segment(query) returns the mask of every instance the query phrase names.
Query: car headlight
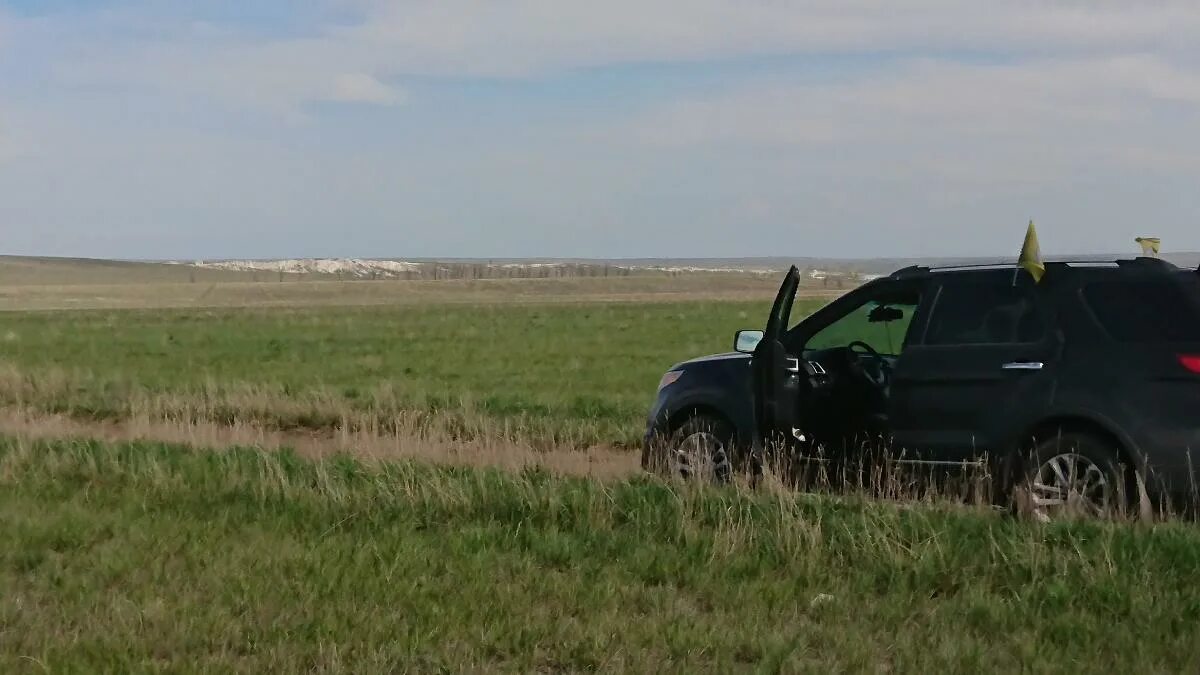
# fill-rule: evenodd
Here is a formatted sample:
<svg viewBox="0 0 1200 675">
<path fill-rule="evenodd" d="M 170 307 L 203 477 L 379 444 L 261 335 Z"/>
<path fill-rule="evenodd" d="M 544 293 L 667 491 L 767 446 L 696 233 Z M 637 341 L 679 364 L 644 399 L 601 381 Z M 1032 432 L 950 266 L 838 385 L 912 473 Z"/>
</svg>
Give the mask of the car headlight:
<svg viewBox="0 0 1200 675">
<path fill-rule="evenodd" d="M 673 370 L 665 373 L 660 380 L 658 387 L 659 391 L 677 381 L 685 372 L 681 370 Z"/>
</svg>

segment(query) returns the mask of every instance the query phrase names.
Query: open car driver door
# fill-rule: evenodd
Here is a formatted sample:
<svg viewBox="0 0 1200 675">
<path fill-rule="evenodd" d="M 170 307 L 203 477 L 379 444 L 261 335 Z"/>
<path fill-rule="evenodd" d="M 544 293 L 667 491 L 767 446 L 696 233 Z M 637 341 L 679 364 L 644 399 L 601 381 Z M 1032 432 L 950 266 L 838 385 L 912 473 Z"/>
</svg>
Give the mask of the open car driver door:
<svg viewBox="0 0 1200 675">
<path fill-rule="evenodd" d="M 757 454 L 766 448 L 779 446 L 793 441 L 793 429 L 797 426 L 798 400 L 802 379 L 801 362 L 797 355 L 788 353 L 783 340 L 788 327 L 791 313 L 800 280 L 800 272 L 793 265 L 785 277 L 772 307 L 762 338 L 754 350 L 751 364 L 753 380 Z"/>
</svg>

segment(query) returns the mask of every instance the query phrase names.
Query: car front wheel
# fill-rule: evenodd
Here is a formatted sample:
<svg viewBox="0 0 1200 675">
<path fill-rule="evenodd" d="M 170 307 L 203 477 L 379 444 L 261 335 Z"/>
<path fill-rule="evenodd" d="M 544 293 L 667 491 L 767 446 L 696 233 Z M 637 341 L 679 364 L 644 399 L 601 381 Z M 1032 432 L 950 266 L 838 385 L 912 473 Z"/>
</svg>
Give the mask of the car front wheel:
<svg viewBox="0 0 1200 675">
<path fill-rule="evenodd" d="M 663 467 L 669 476 L 691 481 L 715 484 L 726 484 L 732 481 L 734 469 L 736 431 L 726 420 L 702 414 L 691 417 L 674 431 L 665 449 Z"/>
</svg>

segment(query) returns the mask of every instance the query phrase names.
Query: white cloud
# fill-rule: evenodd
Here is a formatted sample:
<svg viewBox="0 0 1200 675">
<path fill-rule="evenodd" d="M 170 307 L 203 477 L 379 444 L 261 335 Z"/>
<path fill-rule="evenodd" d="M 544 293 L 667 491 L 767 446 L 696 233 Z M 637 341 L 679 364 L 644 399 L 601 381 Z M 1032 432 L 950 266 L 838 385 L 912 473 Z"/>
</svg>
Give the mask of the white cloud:
<svg viewBox="0 0 1200 675">
<path fill-rule="evenodd" d="M 180 44 L 157 43 L 119 49 L 97 59 L 63 62 L 54 69 L 58 79 L 68 85 L 85 87 L 103 85 L 132 88 L 136 91 L 159 92 L 274 113 L 286 116 L 299 113 L 305 104 L 323 101 L 394 105 L 404 101 L 401 89 L 385 83 L 359 60 L 348 58 L 327 47 L 325 41 L 315 40 L 256 45 L 236 43 L 210 47 L 192 42 Z"/>
<path fill-rule="evenodd" d="M 946 145 L 1012 147 L 1068 145 L 1076 155 L 1092 157 L 1116 147 L 1158 145 L 1161 155 L 1189 153 L 1194 145 L 1192 138 L 1164 138 L 1154 117 L 1172 112 L 1200 119 L 1200 80 L 1192 71 L 1151 56 L 1074 60 L 1036 60 L 1004 65 L 974 65 L 918 60 L 834 82 L 752 84 L 738 90 L 666 103 L 628 123 L 619 133 L 628 133 L 645 143 L 682 146 L 728 143 L 774 146 L 836 144 L 845 147 L 903 148 L 938 148 Z"/>
<path fill-rule="evenodd" d="M 377 79 L 365 73 L 347 73 L 336 76 L 329 100 L 341 102 L 360 103 L 370 103 L 384 105 L 394 105 L 403 101 L 403 94 L 397 89 L 381 82 Z"/>
<path fill-rule="evenodd" d="M 789 82 L 786 77 L 753 82 L 732 91 L 709 92 L 663 103 L 603 131 L 600 137 L 634 139 L 632 143 L 703 165 L 728 183 L 728 222 L 808 222 L 823 218 L 831 227 L 819 240 L 852 247 L 864 245 L 878 255 L 883 234 L 871 223 L 905 232 L 904 249 L 917 254 L 922 243 L 985 254 L 1003 244 L 992 225 L 999 219 L 1046 218 L 1048 250 L 1071 253 L 1086 250 L 1122 250 L 1131 226 L 1151 227 L 1182 248 L 1198 248 L 1193 211 L 1199 204 L 1185 184 L 1200 171 L 1200 138 L 1190 131 L 1200 125 L 1200 100 L 1195 97 L 1193 70 L 1157 57 L 1141 55 L 1074 59 L 1045 59 L 991 66 L 916 59 L 830 82 Z M 770 202 L 771 209 L 744 206 Z"/>
<path fill-rule="evenodd" d="M 301 37 L 266 37 L 173 17 L 161 20 L 157 31 L 123 15 L 95 14 L 25 23 L 23 40 L 51 44 L 68 35 L 74 49 L 57 56 L 60 73 L 73 83 L 150 87 L 218 98 L 259 108 L 285 110 L 330 97 L 330 81 L 340 82 L 333 89 L 365 93 L 364 103 L 395 103 L 399 93 L 384 94 L 383 84 L 410 76 L 526 77 L 567 69 L 644 62 L 695 62 L 770 55 L 891 54 L 974 52 L 1025 58 L 1088 58 L 1147 53 L 1196 55 L 1200 30 L 1200 2 L 1175 0 L 1155 2 L 996 2 L 989 0 L 915 0 L 901 4 L 880 0 L 811 0 L 795 2 L 708 0 L 623 0 L 565 3 L 554 0 L 518 0 L 484 3 L 467 0 L 426 0 L 414 2 L 365 2 L 357 21 L 310 26 Z M 1182 83 L 1163 81 L 1173 90 Z"/>
<path fill-rule="evenodd" d="M 11 115 L 6 115 L 4 110 L 0 108 L 0 165 L 12 163 L 16 161 L 27 152 L 28 143 L 24 141 L 17 135 Z"/>
<path fill-rule="evenodd" d="M 1189 1 L 1080 3 L 1074 2 L 998 3 L 987 0 L 915 0 L 901 4 L 880 0 L 815 0 L 793 2 L 707 0 L 665 1 L 615 0 L 597 3 L 564 3 L 553 0 L 521 0 L 483 4 L 466 0 L 444 0 L 437 2 L 379 3 L 362 24 L 333 32 L 331 38 L 341 43 L 371 43 L 382 65 L 409 72 L 460 73 L 479 75 L 520 75 L 562 68 L 645 61 L 701 60 L 770 54 L 875 53 L 910 50 L 1066 53 L 1195 48 L 1194 37 L 1200 29 L 1200 5 Z"/>
<path fill-rule="evenodd" d="M 1183 69 L 1151 56 L 1141 55 L 1117 59 L 1112 62 L 1113 76 L 1122 80 L 1130 87 L 1161 100 L 1200 104 L 1200 77 L 1195 68 Z"/>
</svg>

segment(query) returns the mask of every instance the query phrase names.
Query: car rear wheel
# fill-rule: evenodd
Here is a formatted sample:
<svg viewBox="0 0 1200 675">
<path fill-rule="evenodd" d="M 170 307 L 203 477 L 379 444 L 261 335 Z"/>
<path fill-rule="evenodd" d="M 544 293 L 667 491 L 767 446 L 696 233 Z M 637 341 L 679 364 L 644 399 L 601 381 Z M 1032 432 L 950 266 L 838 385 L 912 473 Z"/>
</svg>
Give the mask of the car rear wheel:
<svg viewBox="0 0 1200 675">
<path fill-rule="evenodd" d="M 691 481 L 715 484 L 726 484 L 732 481 L 734 471 L 735 439 L 735 429 L 726 421 L 716 417 L 700 414 L 690 418 L 675 430 L 666 449 L 664 466 L 669 476 Z"/>
<path fill-rule="evenodd" d="M 1064 431 L 1054 437 L 1038 442 L 1025 462 L 1024 475 L 1017 485 L 1017 493 L 1013 501 L 1020 514 L 1040 522 L 1047 522 L 1076 518 L 1103 518 L 1124 513 L 1131 499 L 1127 487 L 1128 468 L 1122 465 L 1119 450 L 1110 442 L 1091 433 Z"/>
</svg>

